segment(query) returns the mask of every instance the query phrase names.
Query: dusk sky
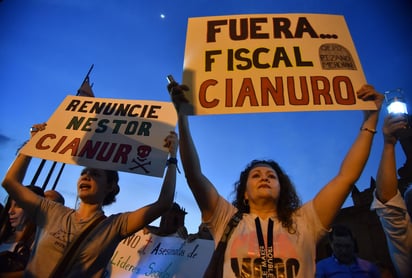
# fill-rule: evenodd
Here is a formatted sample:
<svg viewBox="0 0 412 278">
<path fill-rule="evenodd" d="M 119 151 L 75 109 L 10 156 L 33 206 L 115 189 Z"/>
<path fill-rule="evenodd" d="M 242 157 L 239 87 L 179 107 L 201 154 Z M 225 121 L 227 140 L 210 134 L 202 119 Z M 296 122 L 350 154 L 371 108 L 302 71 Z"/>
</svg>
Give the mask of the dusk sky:
<svg viewBox="0 0 412 278">
<path fill-rule="evenodd" d="M 408 0 L 345 0 L 290 0 L 286 1 L 272 0 L 179 0 L 175 1 L 93 0 L 2 0 L 0 4 L 0 79 L 1 106 L 0 115 L 0 173 L 4 175 L 15 156 L 17 148 L 29 138 L 29 129 L 34 124 L 46 121 L 67 95 L 75 95 L 90 66 L 95 65 L 90 77 L 96 97 L 139 100 L 169 101 L 166 76 L 171 73 L 180 82 L 182 78 L 187 22 L 190 17 L 245 14 L 316 13 L 343 15 L 348 26 L 368 83 L 381 92 L 396 88 L 402 88 L 411 102 L 412 35 L 410 29 L 412 25 L 412 2 Z M 233 185 L 246 164 L 253 159 L 275 159 L 292 179 L 303 202 L 310 200 L 337 172 L 344 155 L 358 133 L 363 116 L 361 111 L 322 111 L 318 112 L 296 112 L 195 116 L 190 117 L 192 132 L 205 173 L 224 197 L 232 200 Z M 106 214 L 132 210 L 155 201 L 163 179 L 121 172 L 119 185 L 121 190 L 116 203 L 105 208 Z M 199 210 L 182 174 L 178 178 L 175 201 L 187 211 L 186 226 L 189 232 L 196 232 L 201 220 Z M 383 110 L 370 158 L 362 175 L 356 185 L 362 191 L 369 188 L 370 178 L 376 175 L 382 146 L 381 124 L 385 113 Z M 57 188 L 64 196 L 69 207 L 74 207 L 76 196 L 76 182 L 81 170 L 80 166 L 66 165 Z M 34 158 L 24 183 L 29 184 L 41 159 Z M 397 151 L 398 168 L 406 161 L 399 144 Z M 50 167 L 50 161 L 38 180 L 41 185 Z M 4 203 L 8 194 L 1 188 L 0 202 Z M 47 187 L 52 185 L 60 165 L 59 163 Z M 344 206 L 353 205 L 349 197 Z"/>
</svg>

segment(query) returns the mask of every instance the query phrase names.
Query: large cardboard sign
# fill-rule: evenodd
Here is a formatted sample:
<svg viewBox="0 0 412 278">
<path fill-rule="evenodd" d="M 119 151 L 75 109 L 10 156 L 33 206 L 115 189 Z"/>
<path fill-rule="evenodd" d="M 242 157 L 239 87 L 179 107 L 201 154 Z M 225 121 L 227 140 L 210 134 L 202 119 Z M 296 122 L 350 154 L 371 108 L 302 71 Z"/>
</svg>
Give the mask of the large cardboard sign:
<svg viewBox="0 0 412 278">
<path fill-rule="evenodd" d="M 27 155 L 60 162 L 104 169 L 109 169 L 159 177 L 163 176 L 169 149 L 164 147 L 164 138 L 176 128 L 177 116 L 172 103 L 164 102 L 81 97 L 77 96 L 67 96 L 47 122 L 46 130 L 37 132 L 23 148 L 21 152 Z"/>
<path fill-rule="evenodd" d="M 291 111 L 340 110 L 353 110 L 376 109 L 375 103 L 361 101 L 356 98 L 356 90 L 366 83 L 361 64 L 344 18 L 339 15 L 313 14 L 250 14 L 242 15 L 189 18 L 188 23 L 185 53 L 183 83 L 191 88 L 188 98 L 191 105 L 184 108 L 188 114 L 222 114 Z"/>
<path fill-rule="evenodd" d="M 214 249 L 214 240 L 197 239 L 190 243 L 181 238 L 171 236 L 165 237 L 158 236 L 150 233 L 145 235 L 142 230 L 125 239 L 119 244 L 112 257 L 106 272 L 105 277 L 157 277 L 168 278 L 177 277 L 182 278 L 203 277 L 203 274 L 209 262 Z"/>
</svg>

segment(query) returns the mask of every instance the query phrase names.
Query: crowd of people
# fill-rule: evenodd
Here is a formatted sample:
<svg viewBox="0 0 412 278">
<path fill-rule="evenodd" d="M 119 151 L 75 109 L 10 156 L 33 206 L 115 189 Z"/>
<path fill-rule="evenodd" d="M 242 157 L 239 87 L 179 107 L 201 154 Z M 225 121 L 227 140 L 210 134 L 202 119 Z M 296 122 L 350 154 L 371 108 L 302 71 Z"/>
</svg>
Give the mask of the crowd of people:
<svg viewBox="0 0 412 278">
<path fill-rule="evenodd" d="M 186 179 L 201 212 L 202 221 L 197 235 L 190 235 L 178 229 L 181 223 L 171 230 L 166 221 L 159 232 L 163 234 L 176 233 L 189 240 L 194 240 L 204 234 L 204 238 L 212 238 L 215 243 L 215 250 L 203 277 L 381 277 L 377 265 L 356 256 L 356 240 L 347 227 L 333 225 L 335 217 L 361 174 L 370 154 L 384 97 L 368 84 L 358 89 L 357 96 L 361 101 L 373 101 L 378 109 L 364 111 L 358 134 L 334 175 L 311 200 L 303 204 L 291 180 L 282 167 L 274 160 L 253 160 L 240 173 L 234 187 L 235 199 L 230 201 L 222 197 L 211 180 L 202 172 L 201 161 L 190 131 L 189 118 L 180 108 L 186 102 L 185 93 L 189 88 L 174 81 L 167 86 L 178 115 L 178 135 L 173 130 L 165 139 L 165 148 L 169 153 L 168 165 L 159 196 L 155 202 L 132 211 L 105 216 L 103 207 L 114 202 L 119 191 L 119 177 L 117 171 L 89 168 L 82 169 L 77 184 L 77 194 L 81 201 L 77 210 L 64 206 L 64 197 L 56 191 L 44 191 L 37 187 L 22 185 L 31 158 L 19 152 L 3 180 L 2 185 L 9 195 L 1 217 L 0 242 L 0 259 L 1 269 L 12 277 L 32 277 L 101 277 L 103 272 L 119 242 L 139 230 L 146 228 L 154 220 L 177 208 L 173 202 L 176 183 L 177 155 L 178 150 Z M 410 127 L 403 115 L 390 115 L 385 117 L 382 131 L 384 138 L 382 155 L 376 177 L 376 191 L 371 209 L 376 210 L 387 238 L 388 247 L 397 277 L 403 278 L 411 277 L 412 255 L 412 226 L 406 203 L 398 189 L 395 158 L 395 146 L 399 138 L 399 131 Z M 25 246 L 25 259 L 19 268 L 3 267 L 2 255 L 6 256 L 5 252 L 18 253 L 20 247 Z M 328 236 L 333 253 L 331 257 L 317 262 L 316 253 L 317 244 L 323 236 Z M 32 137 L 47 130 L 47 124 L 36 124 Z M 43 264 L 46 256 L 49 263 Z"/>
</svg>

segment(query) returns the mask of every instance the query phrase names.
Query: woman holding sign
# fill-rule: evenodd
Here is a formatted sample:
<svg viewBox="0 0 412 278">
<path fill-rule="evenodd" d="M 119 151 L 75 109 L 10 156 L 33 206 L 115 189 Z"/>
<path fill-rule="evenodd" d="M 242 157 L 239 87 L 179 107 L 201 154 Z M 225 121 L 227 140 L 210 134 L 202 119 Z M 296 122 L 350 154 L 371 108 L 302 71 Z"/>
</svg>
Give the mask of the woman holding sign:
<svg viewBox="0 0 412 278">
<path fill-rule="evenodd" d="M 35 221 L 40 232 L 37 238 L 33 249 L 34 253 L 28 264 L 24 275 L 28 277 L 101 277 L 115 249 L 120 241 L 141 229 L 159 217 L 171 207 L 173 201 L 175 188 L 177 163 L 176 156 L 178 145 L 178 139 L 176 132 L 171 132 L 165 139 L 165 147 L 169 152 L 168 166 L 166 174 L 158 200 L 151 204 L 130 212 L 116 214 L 105 217 L 102 207 L 115 201 L 115 197 L 119 192 L 118 182 L 119 178 L 117 171 L 86 168 L 82 171 L 77 183 L 77 191 L 81 202 L 79 208 L 75 210 L 38 196 L 22 185 L 23 180 L 31 158 L 22 154 L 18 155 L 5 176 L 2 184 L 9 194 Z M 45 124 L 34 125 L 39 134 L 45 129 Z M 36 132 L 32 132 L 32 136 L 36 136 Z"/>
<path fill-rule="evenodd" d="M 180 154 L 187 181 L 201 211 L 203 221 L 211 231 L 217 247 L 204 277 L 313 277 L 315 272 L 315 255 L 317 242 L 328 229 L 362 171 L 369 155 L 383 98 L 372 86 L 365 85 L 356 92 L 359 99 L 374 101 L 379 110 L 364 112 L 364 118 L 356 139 L 343 161 L 337 175 L 318 192 L 314 199 L 302 205 L 288 176 L 276 162 L 271 160 L 253 160 L 240 174 L 239 180 L 235 184 L 236 197 L 233 203 L 227 202 L 217 191 L 213 184 L 202 172 L 199 158 L 191 135 L 187 116 L 178 110 L 182 103 L 187 101 L 184 97 L 184 91 L 189 88 L 173 81 L 169 84 L 168 88 L 178 113 L 178 121 L 180 141 Z"/>
</svg>

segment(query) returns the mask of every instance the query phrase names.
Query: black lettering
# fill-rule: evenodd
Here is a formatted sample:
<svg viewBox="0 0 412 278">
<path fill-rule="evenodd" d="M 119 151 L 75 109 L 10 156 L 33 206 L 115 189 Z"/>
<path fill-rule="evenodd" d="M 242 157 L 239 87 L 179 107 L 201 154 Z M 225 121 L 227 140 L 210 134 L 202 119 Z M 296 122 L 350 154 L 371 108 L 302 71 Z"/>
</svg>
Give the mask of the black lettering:
<svg viewBox="0 0 412 278">
<path fill-rule="evenodd" d="M 65 110 L 68 111 L 76 111 L 77 107 L 81 102 L 78 100 L 72 100 L 66 108 Z"/>
<path fill-rule="evenodd" d="M 216 33 L 220 33 L 221 32 L 221 28 L 217 27 L 223 25 L 227 25 L 227 20 L 213 20 L 207 22 L 207 42 L 216 42 Z"/>
<path fill-rule="evenodd" d="M 239 64 L 235 67 L 240 70 L 247 70 L 251 68 L 252 67 L 252 63 L 250 59 L 246 57 L 245 57 L 241 54 L 248 54 L 249 52 L 249 50 L 245 48 L 240 48 L 235 51 L 235 56 L 236 60 L 241 62 L 245 62 L 245 65 Z"/>
<path fill-rule="evenodd" d="M 253 53 L 253 63 L 254 67 L 261 69 L 269 68 L 270 67 L 269 63 L 263 63 L 265 64 L 260 63 L 260 59 L 259 58 L 261 53 L 268 53 L 269 51 L 269 49 L 265 48 L 257 48 Z"/>
<path fill-rule="evenodd" d="M 216 62 L 215 61 L 215 59 L 211 57 L 215 55 L 219 55 L 223 52 L 220 50 L 209 50 L 211 51 L 206 51 L 205 56 L 205 71 L 208 72 L 212 70 L 212 63 Z"/>
<path fill-rule="evenodd" d="M 91 113 L 101 114 L 103 110 L 106 105 L 106 103 L 104 102 L 95 102 L 90 110 L 90 114 Z"/>
<path fill-rule="evenodd" d="M 239 21 L 240 29 L 238 33 L 237 30 L 237 19 L 230 19 L 229 22 L 229 33 L 231 40 L 237 41 L 238 40 L 244 40 L 248 38 L 248 19 L 246 18 L 240 18 Z"/>
<path fill-rule="evenodd" d="M 78 108 L 78 112 L 82 112 L 86 113 L 88 112 L 87 109 L 88 105 L 94 102 L 90 101 L 84 101 L 81 105 L 79 109 Z"/>
<path fill-rule="evenodd" d="M 302 38 L 304 33 L 308 33 L 311 38 L 318 38 L 318 36 L 315 31 L 310 24 L 306 17 L 299 17 L 295 33 L 295 38 Z"/>
<path fill-rule="evenodd" d="M 161 106 L 154 105 L 150 107 L 147 118 L 153 118 L 157 119 L 158 117 L 158 115 L 156 115 L 157 110 L 162 108 L 161 107 Z"/>
<path fill-rule="evenodd" d="M 99 121 L 97 125 L 98 125 L 98 128 L 94 131 L 97 133 L 104 133 L 107 129 L 107 125 L 109 122 L 109 120 L 107 119 L 103 119 Z"/>
<path fill-rule="evenodd" d="M 287 260 L 286 265 L 286 270 L 287 276 L 285 277 L 297 277 L 299 272 L 300 266 L 299 261 L 293 258 L 291 258 Z"/>
<path fill-rule="evenodd" d="M 132 122 L 127 123 L 127 125 L 124 132 L 125 135 L 132 135 L 136 133 L 138 126 L 138 122 L 134 121 Z"/>
<path fill-rule="evenodd" d="M 83 126 L 81 130 L 84 131 L 92 131 L 91 127 L 89 126 L 93 125 L 91 124 L 99 119 L 96 118 L 88 118 Z"/>
<path fill-rule="evenodd" d="M 302 59 L 300 49 L 299 47 L 294 47 L 294 51 L 296 62 L 296 66 L 300 67 L 313 66 L 313 62 L 309 61 L 302 61 Z"/>
<path fill-rule="evenodd" d="M 250 31 L 251 35 L 250 38 L 253 39 L 265 39 L 269 38 L 269 34 L 265 33 L 261 33 L 257 32 L 263 30 L 259 24 L 260 23 L 267 23 L 267 18 L 251 18 L 250 21 Z"/>
<path fill-rule="evenodd" d="M 117 134 L 118 133 L 120 128 L 123 124 L 127 123 L 127 121 L 125 120 L 121 120 L 115 119 L 114 121 L 113 119 L 113 124 L 114 122 L 115 126 L 112 133 L 115 134 Z"/>
<path fill-rule="evenodd" d="M 292 64 L 288 56 L 284 47 L 277 47 L 275 50 L 274 58 L 273 60 L 272 67 L 279 67 L 280 62 L 282 61 L 284 62 L 286 67 L 292 67 Z"/>
<path fill-rule="evenodd" d="M 105 107 L 102 114 L 105 115 L 112 115 L 114 112 L 117 106 L 117 103 L 108 103 Z"/>
<path fill-rule="evenodd" d="M 150 128 L 152 127 L 152 123 L 150 122 L 142 122 L 138 131 L 137 135 L 149 136 L 150 134 Z"/>
<path fill-rule="evenodd" d="M 129 111 L 130 105 L 131 104 L 125 104 L 127 105 L 120 103 L 119 106 L 114 114 L 116 116 L 120 115 L 121 116 L 126 116 L 128 111 Z"/>
<path fill-rule="evenodd" d="M 289 19 L 287 18 L 283 18 L 277 17 L 279 18 L 273 18 L 273 22 L 274 38 L 282 38 L 282 33 L 284 34 L 285 38 L 293 38 L 293 36 L 290 30 L 289 30 L 291 23 Z"/>
<path fill-rule="evenodd" d="M 71 120 L 66 127 L 66 129 L 71 129 L 78 130 L 82 124 L 85 118 L 86 117 L 80 117 L 80 118 L 76 116 L 74 116 Z"/>
</svg>

